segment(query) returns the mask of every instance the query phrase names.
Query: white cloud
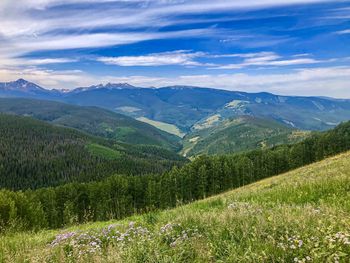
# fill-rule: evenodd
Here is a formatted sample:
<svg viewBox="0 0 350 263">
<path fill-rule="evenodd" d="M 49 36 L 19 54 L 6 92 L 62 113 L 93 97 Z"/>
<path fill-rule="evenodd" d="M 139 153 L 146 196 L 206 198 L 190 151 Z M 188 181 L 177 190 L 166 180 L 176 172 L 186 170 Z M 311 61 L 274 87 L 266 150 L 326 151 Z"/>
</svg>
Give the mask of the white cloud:
<svg viewBox="0 0 350 263">
<path fill-rule="evenodd" d="M 131 56 L 109 57 L 101 57 L 96 60 L 108 64 L 123 66 L 152 66 L 173 65 L 196 66 L 204 65 L 200 63 L 193 60 L 196 58 L 201 57 L 206 54 L 202 52 L 194 52 L 183 50 L 177 50 L 177 51 L 157 53 L 141 56 Z"/>
<path fill-rule="evenodd" d="M 345 30 L 335 32 L 338 34 L 350 34 L 350 29 L 347 29 Z"/>
<path fill-rule="evenodd" d="M 40 59 L 29 59 L 24 62 L 30 65 L 39 65 L 52 64 L 69 63 L 78 61 L 76 59 L 64 58 L 44 58 Z"/>
<path fill-rule="evenodd" d="M 78 61 L 77 59 L 67 58 L 40 58 L 34 59 L 14 58 L 0 58 L 0 62 L 1 66 L 0 68 L 8 67 L 25 66 L 31 66 L 42 65 L 55 64 L 70 63 Z"/>
<path fill-rule="evenodd" d="M 303 54 L 298 54 L 291 56 L 294 57 L 309 57 L 312 55 L 308 53 L 301 53 Z"/>
<path fill-rule="evenodd" d="M 253 66 L 292 66 L 299 65 L 314 64 L 328 61 L 322 61 L 311 58 L 305 58 L 306 54 L 302 54 L 303 58 L 295 58 L 295 55 L 293 59 L 284 59 L 279 55 L 273 52 L 261 52 L 259 53 L 254 53 L 225 55 L 221 55 L 218 57 L 236 57 L 243 58 L 243 61 L 233 64 L 222 65 L 217 67 L 213 67 L 213 69 L 239 69 L 248 67 Z M 302 55 L 298 54 L 297 57 L 299 57 Z"/>
<path fill-rule="evenodd" d="M 10 45 L 0 46 L 0 54 L 15 54 L 17 55 L 38 50 L 52 50 L 82 48 L 100 47 L 134 43 L 136 42 L 154 39 L 180 38 L 210 35 L 214 35 L 218 32 L 216 30 L 210 28 L 206 29 L 193 29 L 169 32 L 149 33 L 102 33 L 86 34 L 66 35 L 44 36 L 40 38 L 34 36 L 24 37 L 14 45 Z"/>
<path fill-rule="evenodd" d="M 309 58 L 304 58 L 306 59 L 296 59 L 284 60 L 274 61 L 270 61 L 266 64 L 262 64 L 264 65 L 279 66 L 299 65 L 313 64 L 322 62 L 324 61 L 321 61 Z"/>
<path fill-rule="evenodd" d="M 196 66 L 207 66 L 212 68 L 210 69 L 239 69 L 251 66 L 284 66 L 299 65 L 314 64 L 324 62 L 328 62 L 312 59 L 314 58 L 307 58 L 308 54 L 298 54 L 291 57 L 294 59 L 284 59 L 279 55 L 273 52 L 246 53 L 238 54 L 231 54 L 213 55 L 203 52 L 194 52 L 182 50 L 168 52 L 156 53 L 140 56 L 101 57 L 96 60 L 106 64 L 122 66 L 152 66 L 173 65 Z M 223 58 L 238 58 L 243 59 L 243 62 L 232 64 L 221 65 L 212 63 L 201 63 L 195 60 L 202 57 L 214 59 Z M 336 61 L 334 59 L 328 61 Z"/>
</svg>

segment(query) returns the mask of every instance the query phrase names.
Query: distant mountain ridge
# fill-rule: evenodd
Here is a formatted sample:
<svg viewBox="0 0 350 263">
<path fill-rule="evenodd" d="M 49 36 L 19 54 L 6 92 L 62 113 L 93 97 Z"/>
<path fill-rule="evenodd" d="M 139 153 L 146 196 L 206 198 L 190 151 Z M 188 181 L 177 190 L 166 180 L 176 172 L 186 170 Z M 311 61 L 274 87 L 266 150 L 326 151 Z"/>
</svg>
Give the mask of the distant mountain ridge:
<svg viewBox="0 0 350 263">
<path fill-rule="evenodd" d="M 94 85 L 87 87 L 82 87 L 76 88 L 72 90 L 64 92 L 66 93 L 66 94 L 71 92 L 72 93 L 77 93 L 91 90 L 100 89 L 110 89 L 108 90 L 117 89 L 138 89 L 141 87 L 136 87 L 127 83 L 109 83 L 105 84 L 102 84 Z"/>
<path fill-rule="evenodd" d="M 156 121 L 174 125 L 185 133 L 190 133 L 195 125 L 212 116 L 220 116 L 221 120 L 244 115 L 273 120 L 290 127 L 307 130 L 324 130 L 332 128 L 341 122 L 350 119 L 350 100 L 318 97 L 282 96 L 264 92 L 252 93 L 186 86 L 171 86 L 159 88 L 145 88 L 135 87 L 126 83 L 98 85 L 87 87 L 82 87 L 69 91 L 46 90 L 34 84 L 21 79 L 14 82 L 0 83 L 0 97 L 21 97 L 47 99 L 85 106 L 95 106 L 107 109 L 136 118 L 144 117 Z M 26 90 L 26 86 L 34 88 Z"/>
</svg>

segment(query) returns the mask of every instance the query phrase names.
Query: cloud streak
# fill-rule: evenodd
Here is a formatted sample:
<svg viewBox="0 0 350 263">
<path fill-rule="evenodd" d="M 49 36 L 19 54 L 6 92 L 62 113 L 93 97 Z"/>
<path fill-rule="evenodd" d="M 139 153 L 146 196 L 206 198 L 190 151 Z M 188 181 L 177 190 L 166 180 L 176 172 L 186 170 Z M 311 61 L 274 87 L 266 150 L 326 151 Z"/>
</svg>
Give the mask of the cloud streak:
<svg viewBox="0 0 350 263">
<path fill-rule="evenodd" d="M 97 61 L 107 64 L 112 65 L 124 66 L 128 67 L 135 66 L 161 66 L 170 65 L 193 66 L 206 66 L 212 69 L 240 69 L 253 66 L 276 66 L 280 67 L 322 63 L 327 61 L 316 60 L 312 58 L 308 58 L 309 54 L 300 54 L 294 55 L 292 59 L 284 59 L 279 55 L 273 52 L 246 53 L 238 54 L 231 54 L 211 55 L 205 52 L 195 52 L 183 50 L 177 50 L 177 51 L 154 53 L 148 55 L 136 56 L 105 57 L 97 57 Z M 219 59 L 221 58 L 238 59 L 244 59 L 240 63 L 221 65 L 218 63 L 204 63 L 197 61 L 201 58 Z"/>
<path fill-rule="evenodd" d="M 206 54 L 202 52 L 193 52 L 182 50 L 167 52 L 160 53 L 156 53 L 142 56 L 132 56 L 110 57 L 101 57 L 96 60 L 108 64 L 122 66 L 157 66 L 172 65 L 195 66 L 200 66 L 205 65 L 193 60 L 196 58 L 201 57 Z"/>
<path fill-rule="evenodd" d="M 337 31 L 336 33 L 341 35 L 346 34 L 350 34 L 350 29 L 346 29 L 346 30 Z"/>
<path fill-rule="evenodd" d="M 176 25 L 180 19 L 179 16 L 191 14 L 213 13 L 221 11 L 246 9 L 251 10 L 275 6 L 279 6 L 325 2 L 324 0 L 290 0 L 286 1 L 268 0 L 259 0 L 245 1 L 241 0 L 231 1 L 224 0 L 210 1 L 206 0 L 178 1 L 136 1 L 126 0 L 122 1 L 72 0 L 25 0 L 15 1 L 5 0 L 0 3 L 0 14 L 1 18 L 0 33 L 8 41 L 8 45 L 18 49 L 18 54 L 23 46 L 20 41 L 26 40 L 31 47 L 37 46 L 36 50 L 46 49 L 44 50 L 96 47 L 111 45 L 117 45 L 146 40 L 165 37 L 168 35 L 157 32 L 157 28 L 172 25 Z M 120 37 L 111 37 L 109 32 L 103 32 L 106 27 L 118 27 L 131 30 L 123 33 L 113 34 Z M 69 11 L 52 7 L 68 5 L 81 4 L 78 10 Z M 143 29 L 148 28 L 154 30 L 149 33 L 134 33 L 135 28 Z M 102 33 L 84 32 L 98 29 L 102 29 Z M 102 5 L 109 2 L 108 8 Z M 174 32 L 173 37 L 180 35 Z M 79 40 L 85 38 L 85 43 Z M 52 32 L 66 32 L 59 34 Z M 81 5 L 88 2 L 90 5 Z M 95 4 L 91 10 L 91 4 Z M 103 7 L 98 7 L 98 3 Z"/>
<path fill-rule="evenodd" d="M 221 55 L 218 57 L 236 57 L 243 58 L 243 61 L 239 63 L 223 65 L 221 66 L 215 67 L 212 69 L 240 69 L 253 66 L 279 66 L 277 67 L 286 66 L 291 66 L 302 65 L 322 63 L 327 61 L 322 61 L 311 58 L 297 58 L 301 55 L 294 55 L 292 59 L 284 59 L 279 55 L 273 52 L 261 52 L 259 53 L 254 53 L 225 55 Z M 306 54 L 302 54 L 302 56 L 306 56 Z"/>
</svg>

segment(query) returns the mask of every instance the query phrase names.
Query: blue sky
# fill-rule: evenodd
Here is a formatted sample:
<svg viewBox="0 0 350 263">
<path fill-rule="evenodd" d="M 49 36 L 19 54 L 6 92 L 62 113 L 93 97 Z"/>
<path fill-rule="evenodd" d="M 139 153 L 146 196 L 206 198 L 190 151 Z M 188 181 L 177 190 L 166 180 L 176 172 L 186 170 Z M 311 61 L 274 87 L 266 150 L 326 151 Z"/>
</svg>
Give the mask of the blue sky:
<svg viewBox="0 0 350 263">
<path fill-rule="evenodd" d="M 294 0 L 150 0 L 124 0 L 120 1 L 108 0 L 1 0 L 0 5 L 0 81 L 10 81 L 21 77 L 37 83 L 47 88 L 71 88 L 109 82 L 126 82 L 138 86 L 194 85 L 232 90 L 257 91 L 266 91 L 281 94 L 306 95 L 317 95 L 350 98 L 350 1 Z"/>
</svg>

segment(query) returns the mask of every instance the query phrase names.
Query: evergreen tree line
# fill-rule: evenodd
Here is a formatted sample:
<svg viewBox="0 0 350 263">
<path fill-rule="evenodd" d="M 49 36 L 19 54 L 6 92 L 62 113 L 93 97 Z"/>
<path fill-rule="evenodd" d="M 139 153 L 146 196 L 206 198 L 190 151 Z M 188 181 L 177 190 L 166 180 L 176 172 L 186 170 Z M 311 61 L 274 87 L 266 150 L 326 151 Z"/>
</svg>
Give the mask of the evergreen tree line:
<svg viewBox="0 0 350 263">
<path fill-rule="evenodd" d="M 0 229 L 7 230 L 14 228 L 18 230 L 36 230 L 44 228 L 58 228 L 64 226 L 91 221 L 114 219 L 119 219 L 137 213 L 174 207 L 180 204 L 184 204 L 251 183 L 264 178 L 282 173 L 348 150 L 350 149 L 350 122 L 339 125 L 335 130 L 316 134 L 302 142 L 292 145 L 283 145 L 264 150 L 257 150 L 239 154 L 212 157 L 202 156 L 180 168 L 176 167 L 169 171 L 159 175 L 130 176 L 126 175 L 115 175 L 98 182 L 82 183 L 72 183 L 55 187 L 15 192 L 7 190 L 0 190 Z"/>
<path fill-rule="evenodd" d="M 70 128 L 58 127 L 26 117 L 13 116 L 0 114 L 0 188 L 4 188 L 14 190 L 35 189 L 43 187 L 56 186 L 71 182 L 83 182 L 98 181 L 114 174 L 140 175 L 150 173 L 161 173 L 170 169 L 175 165 L 182 165 L 185 159 L 167 150 L 152 145 L 130 145 L 92 136 Z M 94 148 L 88 148 L 91 144 L 99 147 L 107 153 L 94 152 Z M 109 158 L 108 152 L 114 153 L 117 157 Z"/>
</svg>

